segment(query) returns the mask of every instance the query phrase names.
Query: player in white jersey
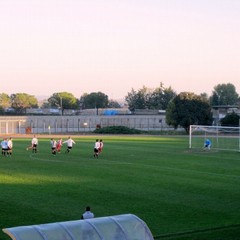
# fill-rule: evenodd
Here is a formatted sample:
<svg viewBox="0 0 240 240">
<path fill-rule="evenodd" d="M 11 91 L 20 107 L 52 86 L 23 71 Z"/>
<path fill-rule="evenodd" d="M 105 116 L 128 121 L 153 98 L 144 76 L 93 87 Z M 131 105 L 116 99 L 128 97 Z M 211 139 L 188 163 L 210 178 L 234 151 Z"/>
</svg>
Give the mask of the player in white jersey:
<svg viewBox="0 0 240 240">
<path fill-rule="evenodd" d="M 94 155 L 93 156 L 98 158 L 99 154 L 99 151 L 100 143 L 98 139 L 96 139 L 96 141 L 94 145 Z"/>
<path fill-rule="evenodd" d="M 51 146 L 51 150 L 53 155 L 55 156 L 56 154 L 56 148 L 57 144 L 56 140 L 52 138 L 50 142 Z"/>
<path fill-rule="evenodd" d="M 8 147 L 8 143 L 7 138 L 4 138 L 1 143 L 2 152 L 2 156 L 7 156 L 6 153 L 7 155 Z"/>
<path fill-rule="evenodd" d="M 12 152 L 13 146 L 12 138 L 11 137 L 9 138 L 7 144 L 8 142 L 8 153 L 7 151 L 8 156 L 12 157 L 10 156 L 12 156 Z"/>
<path fill-rule="evenodd" d="M 27 150 L 32 149 L 33 154 L 34 153 L 37 153 L 38 141 L 38 140 L 35 135 L 34 135 L 31 141 L 31 145 L 25 149 Z"/>
<path fill-rule="evenodd" d="M 62 144 L 67 143 L 67 148 L 65 152 L 65 153 L 69 153 L 72 148 L 73 148 L 73 144 L 75 144 L 74 140 L 72 140 L 72 139 L 69 135 L 69 137 L 66 141 L 62 142 L 64 143 Z"/>
</svg>

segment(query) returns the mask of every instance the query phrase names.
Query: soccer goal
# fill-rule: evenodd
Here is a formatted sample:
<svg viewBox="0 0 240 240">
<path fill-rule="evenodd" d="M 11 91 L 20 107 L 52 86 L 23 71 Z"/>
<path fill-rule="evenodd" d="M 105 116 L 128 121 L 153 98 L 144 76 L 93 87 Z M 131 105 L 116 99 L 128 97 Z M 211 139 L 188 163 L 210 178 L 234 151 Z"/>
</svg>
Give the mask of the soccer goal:
<svg viewBox="0 0 240 240">
<path fill-rule="evenodd" d="M 189 148 L 192 149 L 203 149 L 204 147 L 204 143 L 206 139 L 210 139 L 211 143 L 211 149 L 220 150 L 236 151 L 240 152 L 240 127 L 232 127 L 214 126 L 192 125 L 190 126 L 189 139 Z"/>
</svg>

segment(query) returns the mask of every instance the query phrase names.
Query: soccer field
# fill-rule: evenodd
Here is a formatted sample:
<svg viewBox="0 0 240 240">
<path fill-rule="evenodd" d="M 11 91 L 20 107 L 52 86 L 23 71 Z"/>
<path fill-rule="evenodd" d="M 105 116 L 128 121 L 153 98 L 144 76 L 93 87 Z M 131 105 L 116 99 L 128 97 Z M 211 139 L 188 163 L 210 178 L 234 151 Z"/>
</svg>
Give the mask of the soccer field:
<svg viewBox="0 0 240 240">
<path fill-rule="evenodd" d="M 64 153 L 66 146 L 62 147 L 62 152 L 56 156 L 51 155 L 50 138 L 39 138 L 39 151 L 36 155 L 26 149 L 32 139 L 13 139 L 14 149 L 12 157 L 0 157 L 0 229 L 10 227 L 74 220 L 80 219 L 81 215 L 85 209 L 85 206 L 90 205 L 96 217 L 131 213 L 136 215 L 146 222 L 153 235 L 157 239 L 240 239 L 240 152 L 212 151 L 188 151 L 188 137 L 136 136 L 72 136 L 76 143 L 69 154 Z M 98 159 L 93 157 L 93 147 L 96 138 L 102 138 L 104 142 L 104 149 Z M 0 240 L 8 240 L 8 236 L 1 232 Z"/>
</svg>

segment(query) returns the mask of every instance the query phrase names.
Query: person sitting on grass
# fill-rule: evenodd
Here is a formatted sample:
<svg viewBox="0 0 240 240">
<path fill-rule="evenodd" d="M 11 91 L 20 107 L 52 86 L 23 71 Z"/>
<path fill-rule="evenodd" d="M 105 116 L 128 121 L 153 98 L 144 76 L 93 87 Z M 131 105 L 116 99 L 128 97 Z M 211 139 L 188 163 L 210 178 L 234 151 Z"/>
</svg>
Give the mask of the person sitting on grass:
<svg viewBox="0 0 240 240">
<path fill-rule="evenodd" d="M 81 219 L 89 219 L 94 218 L 94 215 L 91 211 L 90 206 L 88 206 L 87 205 L 86 210 L 82 215 Z"/>
</svg>

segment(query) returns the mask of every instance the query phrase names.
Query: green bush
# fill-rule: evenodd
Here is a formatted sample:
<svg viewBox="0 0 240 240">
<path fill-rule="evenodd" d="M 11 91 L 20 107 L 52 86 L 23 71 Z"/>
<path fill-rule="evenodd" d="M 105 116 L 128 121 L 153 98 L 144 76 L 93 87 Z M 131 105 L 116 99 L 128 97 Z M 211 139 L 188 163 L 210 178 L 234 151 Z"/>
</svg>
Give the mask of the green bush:
<svg viewBox="0 0 240 240">
<path fill-rule="evenodd" d="M 228 114 L 223 118 L 220 120 L 222 126 L 227 126 L 238 127 L 239 125 L 239 120 L 240 118 L 238 114 L 234 112 L 233 112 L 229 114 Z"/>
<path fill-rule="evenodd" d="M 110 126 L 106 127 L 100 128 L 94 130 L 94 133 L 103 134 L 141 134 L 145 132 L 140 130 L 139 130 L 131 128 L 130 128 L 123 126 Z"/>
</svg>

